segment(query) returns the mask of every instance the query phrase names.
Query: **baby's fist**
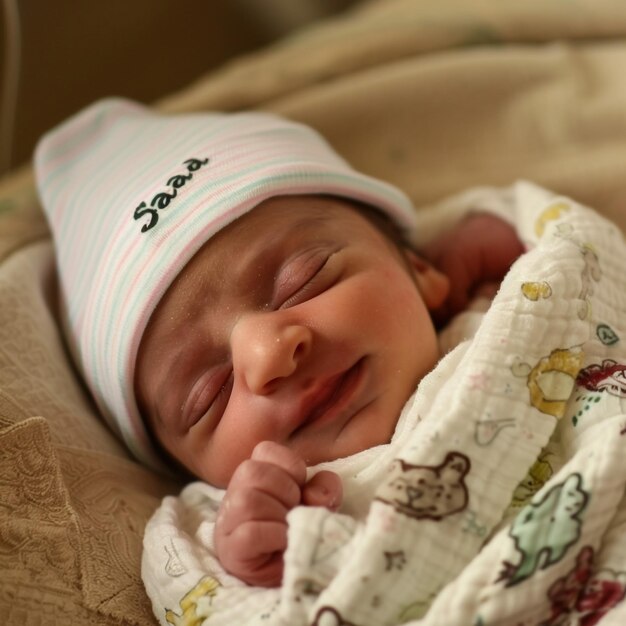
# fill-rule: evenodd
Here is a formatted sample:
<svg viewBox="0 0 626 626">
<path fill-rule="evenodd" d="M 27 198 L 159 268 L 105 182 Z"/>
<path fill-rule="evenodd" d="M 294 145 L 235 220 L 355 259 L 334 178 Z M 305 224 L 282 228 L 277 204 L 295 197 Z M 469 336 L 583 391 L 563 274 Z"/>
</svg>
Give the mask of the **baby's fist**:
<svg viewBox="0 0 626 626">
<path fill-rule="evenodd" d="M 250 458 L 242 463 L 234 473 L 219 511 L 215 531 L 215 543 L 217 555 L 226 570 L 250 585 L 270 587 L 280 585 L 283 569 L 283 554 L 287 546 L 287 528 L 286 517 L 289 511 L 300 503 L 337 509 L 341 501 L 341 484 L 339 478 L 330 472 L 320 472 L 306 484 L 306 466 L 303 460 L 285 446 L 272 442 L 266 441 L 257 444 Z"/>
</svg>

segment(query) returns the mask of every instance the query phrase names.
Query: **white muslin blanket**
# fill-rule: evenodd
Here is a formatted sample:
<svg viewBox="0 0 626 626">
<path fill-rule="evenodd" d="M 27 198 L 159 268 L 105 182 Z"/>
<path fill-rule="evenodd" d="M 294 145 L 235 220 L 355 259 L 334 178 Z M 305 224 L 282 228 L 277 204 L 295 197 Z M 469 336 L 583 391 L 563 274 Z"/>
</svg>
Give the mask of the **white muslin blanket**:
<svg viewBox="0 0 626 626">
<path fill-rule="evenodd" d="M 212 553 L 212 531 L 221 492 L 202 483 L 191 483 L 179 496 L 166 498 L 145 529 L 142 577 L 161 625 L 374 626 L 398 624 L 484 626 L 501 625 L 626 624 L 626 543 L 626 246 L 619 229 L 591 210 L 523 181 L 506 190 L 476 189 L 423 213 L 419 236 L 425 240 L 471 209 L 494 211 L 514 223 L 528 250 L 512 267 L 473 338 L 460 344 L 423 380 L 405 408 L 391 443 L 324 466 L 341 474 L 348 499 L 338 514 L 319 508 L 297 507 L 288 516 L 289 530 L 283 584 L 279 590 L 249 587 L 224 572 Z"/>
</svg>

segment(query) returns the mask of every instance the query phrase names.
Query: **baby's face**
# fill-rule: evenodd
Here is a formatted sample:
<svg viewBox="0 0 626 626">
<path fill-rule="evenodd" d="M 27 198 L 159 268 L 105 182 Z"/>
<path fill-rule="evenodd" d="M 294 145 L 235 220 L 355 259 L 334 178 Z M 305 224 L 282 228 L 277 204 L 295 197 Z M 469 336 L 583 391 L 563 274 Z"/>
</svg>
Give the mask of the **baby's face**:
<svg viewBox="0 0 626 626">
<path fill-rule="evenodd" d="M 271 440 L 291 448 L 310 465 L 343 457 L 390 440 L 401 410 L 418 382 L 438 360 L 436 334 L 425 302 L 435 297 L 419 263 L 407 264 L 398 249 L 369 221 L 344 200 L 312 196 L 272 197 L 219 233 L 193 257 L 168 290 L 152 316 L 141 343 L 136 367 L 135 390 L 145 420 L 165 449 L 195 475 L 216 486 L 225 487 L 237 466 L 250 455 L 257 442 Z"/>
</svg>

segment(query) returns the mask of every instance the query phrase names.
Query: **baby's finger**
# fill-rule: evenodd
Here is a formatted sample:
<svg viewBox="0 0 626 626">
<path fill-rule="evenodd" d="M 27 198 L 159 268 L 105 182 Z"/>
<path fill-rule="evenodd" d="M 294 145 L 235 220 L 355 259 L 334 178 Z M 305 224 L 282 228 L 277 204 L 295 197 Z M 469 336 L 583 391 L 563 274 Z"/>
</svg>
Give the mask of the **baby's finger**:
<svg viewBox="0 0 626 626">
<path fill-rule="evenodd" d="M 244 576 L 240 575 L 239 578 L 244 579 L 247 584 L 258 587 L 274 588 L 281 586 L 284 568 L 284 561 L 282 553 L 277 552 L 270 556 L 268 560 L 261 566 L 251 571 L 247 571 Z"/>
<path fill-rule="evenodd" d="M 341 480 L 338 475 L 333 472 L 327 471 L 321 471 L 314 475 L 308 483 L 304 486 L 302 493 L 302 502 L 307 505 L 312 506 L 322 506 L 333 510 L 337 510 L 341 504 L 343 495 L 343 489 Z"/>
<path fill-rule="evenodd" d="M 306 465 L 303 459 L 291 450 L 285 446 L 272 441 L 262 441 L 256 445 L 251 455 L 251 459 L 270 463 L 278 466 L 291 475 L 298 485 L 303 486 L 306 480 Z"/>
<path fill-rule="evenodd" d="M 225 569 L 233 574 L 242 578 L 249 584 L 260 586 L 275 586 L 280 584 L 283 570 L 283 560 L 282 556 L 287 546 L 287 527 L 285 523 L 271 522 L 248 522 L 239 526 L 230 536 L 224 550 L 223 556 L 218 555 Z M 245 554 L 245 558 L 237 557 Z"/>
<path fill-rule="evenodd" d="M 229 548 L 236 554 L 246 554 L 245 559 L 240 559 L 241 562 L 252 563 L 259 557 L 264 557 L 277 551 L 284 552 L 287 546 L 287 527 L 286 522 L 262 521 L 251 521 L 239 525 L 231 534 L 229 540 Z"/>
<path fill-rule="evenodd" d="M 217 521 L 217 530 L 226 535 L 231 534 L 240 524 L 252 521 L 268 521 L 283 522 L 289 509 L 273 495 L 268 494 L 256 488 L 248 487 L 235 490 L 227 493 L 221 505 Z"/>
<path fill-rule="evenodd" d="M 279 465 L 252 459 L 248 459 L 240 464 L 235 471 L 228 486 L 226 498 L 229 498 L 238 491 L 253 489 L 264 493 L 274 498 L 289 510 L 299 504 L 301 495 L 301 487 L 292 476 Z"/>
</svg>

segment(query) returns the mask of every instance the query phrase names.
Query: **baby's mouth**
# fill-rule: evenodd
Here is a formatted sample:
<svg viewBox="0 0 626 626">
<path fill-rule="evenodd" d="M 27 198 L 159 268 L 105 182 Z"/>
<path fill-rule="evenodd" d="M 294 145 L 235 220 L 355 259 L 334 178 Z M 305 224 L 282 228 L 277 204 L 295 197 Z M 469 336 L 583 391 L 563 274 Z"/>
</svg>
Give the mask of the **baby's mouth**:
<svg viewBox="0 0 626 626">
<path fill-rule="evenodd" d="M 341 415 L 350 404 L 359 386 L 362 376 L 364 358 L 362 358 L 348 369 L 328 379 L 322 383 L 305 399 L 303 410 L 304 418 L 300 421 L 299 429 L 314 424 L 319 425 L 326 423 Z"/>
</svg>

